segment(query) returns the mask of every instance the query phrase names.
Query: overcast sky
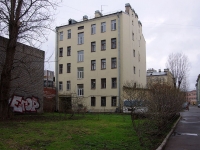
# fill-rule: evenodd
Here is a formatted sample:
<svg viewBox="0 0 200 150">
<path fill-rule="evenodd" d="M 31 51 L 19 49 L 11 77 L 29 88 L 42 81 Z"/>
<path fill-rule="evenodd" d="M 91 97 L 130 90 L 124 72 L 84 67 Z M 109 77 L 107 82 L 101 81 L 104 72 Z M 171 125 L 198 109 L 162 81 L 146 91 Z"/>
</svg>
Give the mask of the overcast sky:
<svg viewBox="0 0 200 150">
<path fill-rule="evenodd" d="M 190 90 L 194 90 L 197 77 L 200 72 L 200 0 L 134 0 L 130 1 L 118 0 L 84 0 L 86 1 L 78 0 L 74 0 L 70 1 L 64 0 L 57 9 L 55 19 L 54 26 L 60 26 L 68 23 L 68 19 L 72 18 L 78 21 L 82 19 L 82 16 L 86 15 L 89 17 L 94 17 L 94 13 L 97 9 L 101 11 L 101 5 L 103 10 L 103 14 L 107 13 L 114 12 L 121 10 L 125 11 L 125 3 L 129 3 L 138 15 L 140 20 L 142 24 L 143 32 L 144 37 L 146 41 L 146 68 L 153 68 L 157 70 L 166 68 L 166 63 L 168 55 L 173 52 L 181 52 L 188 56 L 190 63 L 190 70 L 188 78 Z M 46 43 L 44 43 L 41 49 L 46 52 L 46 61 L 52 55 L 49 62 L 45 64 L 45 69 L 52 70 L 54 71 L 55 66 L 55 62 L 53 62 L 55 59 L 55 33 L 51 32 Z"/>
</svg>

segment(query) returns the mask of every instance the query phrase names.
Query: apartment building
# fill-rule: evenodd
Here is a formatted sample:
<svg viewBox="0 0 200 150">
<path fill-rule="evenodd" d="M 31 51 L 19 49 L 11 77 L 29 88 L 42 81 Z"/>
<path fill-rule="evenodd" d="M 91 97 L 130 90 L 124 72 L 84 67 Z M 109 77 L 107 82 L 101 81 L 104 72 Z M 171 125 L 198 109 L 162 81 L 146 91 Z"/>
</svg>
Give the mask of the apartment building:
<svg viewBox="0 0 200 150">
<path fill-rule="evenodd" d="M 148 69 L 147 72 L 147 86 L 148 86 L 153 83 L 162 83 L 160 84 L 164 83 L 167 84 L 171 86 L 174 86 L 173 77 L 172 73 L 168 70 L 170 69 L 164 69 L 163 72 L 160 68 L 158 71 L 152 68 L 150 69 Z"/>
<path fill-rule="evenodd" d="M 55 66 L 56 70 L 56 86 L 58 91 L 57 104 L 57 109 L 59 110 L 61 106 L 61 101 L 70 101 L 70 100 L 74 94 L 81 98 L 88 111 L 92 111 L 101 112 L 101 111 L 114 112 L 117 108 L 121 108 L 121 97 L 123 85 L 126 81 L 134 81 L 141 85 L 146 86 L 146 43 L 142 31 L 142 23 L 138 20 L 138 16 L 129 3 L 125 4 L 125 11 L 119 11 L 111 14 L 103 15 L 99 10 L 95 11 L 95 17 L 89 20 L 87 16 L 83 16 L 83 20 L 78 22 L 70 18 L 67 25 L 56 27 L 56 62 Z"/>
<path fill-rule="evenodd" d="M 191 90 L 193 91 L 188 91 L 186 95 L 186 99 L 189 103 L 190 101 L 190 104 L 195 105 L 197 104 L 197 97 L 196 90 Z"/>
</svg>

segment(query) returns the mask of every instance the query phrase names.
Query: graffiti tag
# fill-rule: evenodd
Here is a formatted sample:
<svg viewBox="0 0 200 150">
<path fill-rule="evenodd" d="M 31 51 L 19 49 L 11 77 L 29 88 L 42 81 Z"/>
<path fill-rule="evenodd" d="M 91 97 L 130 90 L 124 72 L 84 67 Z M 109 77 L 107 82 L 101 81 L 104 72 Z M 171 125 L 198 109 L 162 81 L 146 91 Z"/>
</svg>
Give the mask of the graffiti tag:
<svg viewBox="0 0 200 150">
<path fill-rule="evenodd" d="M 12 107 L 14 112 L 34 112 L 38 111 L 35 109 L 38 109 L 40 106 L 37 98 L 35 97 L 23 99 L 23 97 L 22 96 L 18 96 L 14 95 L 12 99 L 10 99 L 10 107 Z"/>
</svg>

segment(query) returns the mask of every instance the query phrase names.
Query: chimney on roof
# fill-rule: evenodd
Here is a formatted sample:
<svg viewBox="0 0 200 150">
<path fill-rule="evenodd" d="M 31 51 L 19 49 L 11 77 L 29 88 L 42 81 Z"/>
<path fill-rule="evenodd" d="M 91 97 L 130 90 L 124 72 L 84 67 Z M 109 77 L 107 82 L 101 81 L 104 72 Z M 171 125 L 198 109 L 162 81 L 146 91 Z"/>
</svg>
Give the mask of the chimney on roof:
<svg viewBox="0 0 200 150">
<path fill-rule="evenodd" d="M 96 10 L 95 13 L 95 19 L 97 17 L 101 17 L 102 15 L 102 13 L 98 10 Z"/>
<path fill-rule="evenodd" d="M 86 15 L 83 16 L 83 21 L 88 20 L 88 16 Z"/>
<path fill-rule="evenodd" d="M 126 3 L 125 6 L 125 12 L 129 14 L 129 11 L 132 9 L 130 4 L 128 3 Z"/>
<path fill-rule="evenodd" d="M 164 69 L 164 72 L 168 72 L 170 70 L 168 69 Z"/>
</svg>

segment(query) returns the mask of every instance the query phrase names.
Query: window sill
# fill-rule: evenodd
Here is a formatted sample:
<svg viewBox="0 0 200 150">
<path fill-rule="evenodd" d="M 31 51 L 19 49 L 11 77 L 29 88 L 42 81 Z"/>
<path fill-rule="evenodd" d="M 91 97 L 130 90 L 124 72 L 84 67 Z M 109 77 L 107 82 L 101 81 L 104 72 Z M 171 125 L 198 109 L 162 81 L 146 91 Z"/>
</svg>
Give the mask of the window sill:
<svg viewBox="0 0 200 150">
<path fill-rule="evenodd" d="M 107 89 L 105 88 L 100 88 L 103 89 Z"/>
<path fill-rule="evenodd" d="M 116 29 L 111 29 L 111 31 L 116 31 Z"/>
<path fill-rule="evenodd" d="M 101 51 L 106 51 L 106 49 L 101 49 Z"/>
<path fill-rule="evenodd" d="M 90 51 L 93 52 L 97 52 L 95 51 Z"/>
<path fill-rule="evenodd" d="M 106 70 L 106 68 L 101 68 L 101 70 Z"/>
<path fill-rule="evenodd" d="M 91 88 L 91 90 L 96 90 L 96 88 Z"/>
<path fill-rule="evenodd" d="M 90 70 L 92 71 L 96 71 L 96 69 L 94 70 Z"/>
<path fill-rule="evenodd" d="M 117 69 L 117 67 L 113 68 L 110 69 Z"/>
<path fill-rule="evenodd" d="M 105 106 L 100 106 L 103 107 L 107 107 Z"/>
<path fill-rule="evenodd" d="M 76 44 L 79 45 L 83 45 L 85 43 L 80 43 L 82 44 Z"/>
<path fill-rule="evenodd" d="M 110 48 L 112 49 L 116 49 L 116 47 L 114 48 Z"/>
<path fill-rule="evenodd" d="M 64 56 L 60 56 L 58 57 L 62 57 Z"/>
</svg>

